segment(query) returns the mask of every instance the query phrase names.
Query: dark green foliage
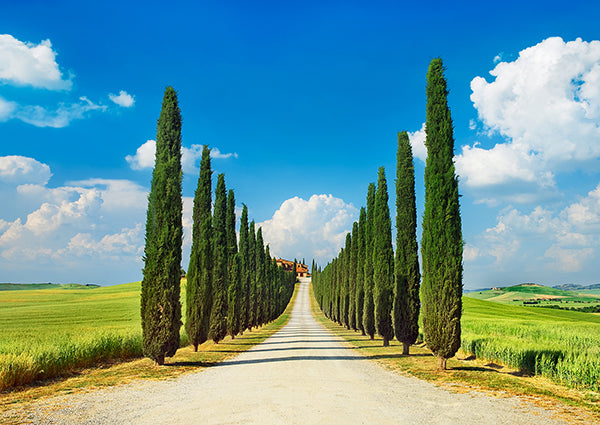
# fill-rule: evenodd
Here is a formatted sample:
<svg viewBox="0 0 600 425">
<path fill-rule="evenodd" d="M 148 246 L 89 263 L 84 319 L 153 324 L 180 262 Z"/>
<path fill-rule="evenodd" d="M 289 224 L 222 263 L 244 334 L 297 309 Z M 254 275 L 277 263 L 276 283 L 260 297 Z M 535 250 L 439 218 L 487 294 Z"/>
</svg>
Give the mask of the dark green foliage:
<svg viewBox="0 0 600 425">
<path fill-rule="evenodd" d="M 409 354 L 409 346 L 415 343 L 419 332 L 419 326 L 418 322 L 420 306 L 419 292 L 420 284 L 420 277 L 416 231 L 417 222 L 414 169 L 412 152 L 408 135 L 405 131 L 398 134 L 396 193 L 396 221 L 397 237 L 395 263 L 395 282 L 393 315 L 395 336 L 404 346 L 404 354 Z"/>
<path fill-rule="evenodd" d="M 340 255 L 341 263 L 341 274 L 342 284 L 341 291 L 342 313 L 342 323 L 350 330 L 349 312 L 350 298 L 350 272 L 351 250 L 352 242 L 351 235 L 349 232 L 346 236 L 346 243 L 345 248 Z"/>
<path fill-rule="evenodd" d="M 233 263 L 233 259 L 234 255 L 238 252 L 237 239 L 235 227 L 236 227 L 235 206 L 235 198 L 234 191 L 230 189 L 228 192 L 227 200 L 226 221 L 226 228 L 227 250 L 229 268 L 231 268 Z"/>
<path fill-rule="evenodd" d="M 254 312 L 256 320 L 255 326 L 259 326 L 264 323 L 265 280 L 266 279 L 265 260 L 265 251 L 264 242 L 262 234 L 262 228 L 258 228 L 256 237 L 255 254 L 256 273 L 255 277 L 256 291 L 256 301 L 255 305 L 256 311 Z"/>
<path fill-rule="evenodd" d="M 248 267 L 249 261 L 248 217 L 248 208 L 244 203 L 240 223 L 240 231 L 239 252 L 241 259 L 241 264 L 240 269 L 242 285 L 243 290 L 241 296 L 240 314 L 241 330 L 242 332 L 248 328 L 249 321 L 250 287 L 250 279 Z"/>
<path fill-rule="evenodd" d="M 241 262 L 240 254 L 236 253 L 232 260 L 232 266 L 230 270 L 229 280 L 228 299 L 227 329 L 228 333 L 233 339 L 241 330 L 241 319 L 240 314 L 242 299 L 242 294 L 243 290 L 242 285 Z"/>
<path fill-rule="evenodd" d="M 349 276 L 349 305 L 348 309 L 349 327 L 354 330 L 358 329 L 356 318 L 356 303 L 357 281 L 357 272 L 358 250 L 358 223 L 354 221 L 353 226 L 351 239 L 352 241 L 351 248 L 349 254 L 348 272 Z"/>
<path fill-rule="evenodd" d="M 423 270 L 423 280 L 421 289 L 424 336 L 428 347 L 440 358 L 440 368 L 444 369 L 446 359 L 454 356 L 460 345 L 461 326 L 460 328 L 462 284 L 462 238 L 458 186 L 453 160 L 454 150 L 453 125 L 447 102 L 447 88 L 442 60 L 438 58 L 431 61 L 427 76 L 426 145 L 428 153 L 425 172 L 425 210 L 423 218 L 422 254 Z"/>
<path fill-rule="evenodd" d="M 273 271 L 273 261 L 270 255 L 270 249 L 268 244 L 265 249 L 265 267 L 264 290 L 264 298 L 263 319 L 263 323 L 269 323 L 273 319 L 272 316 L 274 309 L 273 304 L 274 298 L 273 300 L 274 291 L 273 289 L 275 277 Z"/>
<path fill-rule="evenodd" d="M 365 279 L 364 273 L 365 265 L 366 248 L 365 241 L 366 211 L 364 207 L 361 207 L 358 225 L 357 250 L 356 288 L 356 323 L 358 328 L 364 336 L 366 334 L 363 325 L 363 316 L 365 293 L 364 283 Z"/>
<path fill-rule="evenodd" d="M 212 188 L 210 150 L 204 145 L 201 162 L 200 173 L 194 198 L 193 217 L 192 247 L 187 277 L 186 296 L 186 320 L 185 327 L 188 338 L 197 352 L 197 346 L 208 339 L 210 315 L 212 306 L 212 287 L 211 283 L 212 275 L 212 227 L 211 198 Z"/>
<path fill-rule="evenodd" d="M 373 287 L 373 236 L 374 232 L 373 228 L 373 224 L 375 204 L 375 197 L 376 187 L 374 183 L 370 183 L 368 187 L 365 235 L 365 253 L 364 276 L 364 298 L 363 325 L 365 332 L 372 340 L 376 330 L 375 325 Z"/>
<path fill-rule="evenodd" d="M 255 223 L 253 219 L 249 224 L 248 239 L 248 264 L 247 268 L 248 272 L 249 296 L 249 307 L 248 314 L 249 320 L 247 329 L 251 330 L 255 326 L 257 326 L 258 321 L 256 313 L 257 311 L 257 297 L 256 276 L 257 272 L 256 257 L 256 240 Z"/>
<path fill-rule="evenodd" d="M 141 292 L 141 317 L 143 336 L 143 353 L 159 364 L 164 364 L 164 358 L 173 356 L 179 347 L 181 320 L 180 289 L 182 230 L 182 209 L 181 186 L 182 179 L 181 158 L 181 116 L 175 90 L 169 86 L 165 91 L 160 115 L 157 126 L 156 157 L 148 203 L 145 242 L 143 278 Z"/>
<path fill-rule="evenodd" d="M 387 184 L 383 167 L 380 167 L 378 177 L 378 182 L 375 200 L 375 208 L 373 224 L 373 278 L 374 286 L 375 322 L 378 334 L 382 336 L 384 346 L 388 346 L 394 335 L 391 316 L 393 301 L 394 255 L 392 246 L 391 223 L 388 202 Z"/>
<path fill-rule="evenodd" d="M 209 336 L 214 342 L 218 342 L 224 338 L 227 332 L 227 325 L 226 321 L 227 309 L 228 267 L 227 251 L 226 218 L 227 199 L 224 174 L 219 174 L 216 187 L 213 221 L 213 250 L 214 254 L 213 277 L 213 302 L 211 314 Z"/>
</svg>

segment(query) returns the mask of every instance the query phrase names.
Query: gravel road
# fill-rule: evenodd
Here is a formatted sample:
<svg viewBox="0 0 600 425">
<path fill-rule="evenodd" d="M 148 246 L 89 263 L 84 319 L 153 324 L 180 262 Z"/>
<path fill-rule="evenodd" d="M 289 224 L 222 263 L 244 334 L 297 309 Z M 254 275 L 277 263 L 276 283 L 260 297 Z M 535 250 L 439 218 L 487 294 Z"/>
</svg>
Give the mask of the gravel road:
<svg viewBox="0 0 600 425">
<path fill-rule="evenodd" d="M 314 320 L 309 309 L 308 280 L 301 283 L 299 295 L 289 324 L 270 338 L 246 352 L 217 366 L 168 381 L 146 381 L 80 394 L 58 397 L 36 403 L 27 413 L 32 423 L 49 424 L 272 424 L 453 424 L 563 424 L 549 412 L 515 398 L 499 398 L 480 393 L 453 393 L 423 381 L 386 370 L 344 346 L 339 340 Z"/>
</svg>

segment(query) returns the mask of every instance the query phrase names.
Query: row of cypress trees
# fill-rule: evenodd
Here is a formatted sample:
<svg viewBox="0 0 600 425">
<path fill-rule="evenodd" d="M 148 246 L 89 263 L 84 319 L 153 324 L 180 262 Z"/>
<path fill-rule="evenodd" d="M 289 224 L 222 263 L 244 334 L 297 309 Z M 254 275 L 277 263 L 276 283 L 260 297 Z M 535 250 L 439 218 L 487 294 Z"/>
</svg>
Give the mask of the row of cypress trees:
<svg viewBox="0 0 600 425">
<path fill-rule="evenodd" d="M 354 224 L 339 255 L 322 270 L 313 263 L 313 286 L 317 300 L 326 316 L 350 329 L 359 330 L 373 339 L 376 332 L 382 337 L 385 347 L 394 336 L 403 344 L 403 354 L 409 354 L 409 347 L 417 340 L 419 333 L 418 314 L 422 314 L 424 340 L 428 347 L 439 357 L 439 369 L 446 369 L 446 360 L 454 355 L 460 346 L 460 328 L 462 285 L 462 239 L 458 187 L 453 161 L 454 151 L 453 126 L 447 102 L 447 88 L 442 60 L 436 57 L 430 64 L 427 75 L 426 144 L 428 155 L 425 172 L 425 204 L 421 250 L 423 266 L 423 283 L 421 287 L 416 232 L 416 214 L 414 164 L 409 138 L 405 131 L 398 134 L 396 189 L 396 223 L 397 235 L 395 256 L 392 247 L 391 226 L 386 179 L 383 167 L 379 169 L 377 187 L 372 183 L 368 186 L 366 210 L 361 208 L 358 222 Z"/>
<path fill-rule="evenodd" d="M 399 163 L 396 184 L 397 192 L 404 193 L 413 200 L 406 205 L 401 200 L 396 223 L 402 223 L 397 232 L 397 246 L 404 248 L 396 251 L 396 262 L 393 251 L 388 191 L 384 167 L 379 168 L 377 185 L 369 184 L 367 194 L 367 207 L 360 210 L 359 220 L 353 224 L 352 232 L 347 234 L 345 245 L 338 256 L 322 270 L 313 264 L 313 285 L 316 298 L 326 316 L 350 329 L 359 331 L 373 339 L 376 333 L 382 337 L 384 347 L 396 336 L 404 345 L 405 355 L 418 336 L 419 292 L 419 268 L 416 247 L 416 212 L 414 208 L 414 170 L 412 166 L 412 155 L 407 133 L 399 133 L 398 144 L 398 157 Z"/>
<path fill-rule="evenodd" d="M 186 290 L 185 331 L 196 352 L 198 346 L 210 338 L 217 343 L 228 334 L 234 337 L 242 332 L 272 321 L 284 311 L 292 295 L 296 278 L 295 272 L 286 272 L 276 264 L 263 240 L 261 227 L 256 232 L 254 220 L 248 224 L 248 210 L 244 204 L 240 224 L 240 241 L 238 246 L 236 231 L 235 199 L 233 190 L 226 191 L 224 174 L 218 174 L 213 209 L 212 194 L 212 174 L 209 148 L 204 146 L 197 187 L 194 198 L 192 244 Z M 143 354 L 162 366 L 165 358 L 173 356 L 180 345 L 180 331 L 182 316 L 180 298 L 181 257 L 183 231 L 182 220 L 181 115 L 175 90 L 167 86 L 157 127 L 156 159 L 148 202 L 141 303 Z"/>
<path fill-rule="evenodd" d="M 248 224 L 248 209 L 244 203 L 240 223 L 240 233 L 239 248 L 236 234 L 235 199 L 233 190 L 226 191 L 224 174 L 218 175 L 215 193 L 214 211 L 211 215 L 211 202 L 212 173 L 209 147 L 203 147 L 199 178 L 194 200 L 192 244 L 186 291 L 186 321 L 185 328 L 190 342 L 196 351 L 199 344 L 209 339 L 217 343 L 228 334 L 234 337 L 242 332 L 272 321 L 284 311 L 293 292 L 295 273 L 285 272 L 270 256 L 269 245 L 265 246 L 261 227 L 257 231 L 254 220 Z"/>
</svg>

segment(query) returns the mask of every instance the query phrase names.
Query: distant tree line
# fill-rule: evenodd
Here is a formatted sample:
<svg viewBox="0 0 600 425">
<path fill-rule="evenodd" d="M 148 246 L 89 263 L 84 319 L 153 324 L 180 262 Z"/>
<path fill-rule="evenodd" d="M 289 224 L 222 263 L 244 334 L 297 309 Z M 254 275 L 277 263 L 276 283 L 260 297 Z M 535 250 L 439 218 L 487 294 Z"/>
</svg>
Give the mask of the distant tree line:
<svg viewBox="0 0 600 425">
<path fill-rule="evenodd" d="M 313 262 L 313 286 L 316 298 L 324 314 L 330 319 L 373 338 L 376 333 L 382 337 L 384 347 L 395 337 L 403 344 L 403 353 L 408 355 L 410 345 L 415 343 L 419 335 L 419 313 L 422 317 L 424 339 L 428 347 L 439 357 L 439 369 L 446 369 L 446 360 L 454 355 L 460 346 L 460 328 L 462 285 L 462 253 L 463 247 L 457 179 L 453 163 L 454 149 L 453 125 L 447 102 L 447 88 L 442 60 L 438 58 L 431 61 L 427 75 L 426 144 L 428 154 L 425 171 L 425 207 L 421 248 L 423 279 L 421 286 L 416 231 L 416 212 L 414 166 L 411 148 L 407 132 L 398 133 L 396 184 L 396 252 L 393 251 L 391 225 L 385 169 L 379 168 L 377 184 L 369 183 L 365 207 L 361 208 L 358 222 L 354 223 L 338 256 L 322 269 Z"/>
<path fill-rule="evenodd" d="M 193 209 L 192 247 L 187 275 L 185 323 L 185 331 L 196 352 L 199 344 L 211 339 L 217 343 L 228 334 L 232 337 L 276 319 L 285 309 L 292 295 L 296 278 L 295 271 L 287 272 L 271 258 L 268 245 L 264 244 L 261 227 L 256 231 L 254 221 L 248 223 L 248 210 L 244 204 L 240 224 L 240 239 L 238 244 L 236 233 L 235 199 L 233 190 L 226 191 L 224 174 L 218 174 L 213 207 L 212 196 L 212 174 L 209 148 L 204 146 Z M 180 298 L 181 258 L 183 231 L 182 220 L 181 115 L 175 90 L 171 87 L 166 88 L 157 128 L 156 159 L 148 202 L 141 301 L 141 311 L 144 355 L 162 366 L 165 358 L 173 356 L 180 345 L 180 330 L 182 319 Z"/>
</svg>

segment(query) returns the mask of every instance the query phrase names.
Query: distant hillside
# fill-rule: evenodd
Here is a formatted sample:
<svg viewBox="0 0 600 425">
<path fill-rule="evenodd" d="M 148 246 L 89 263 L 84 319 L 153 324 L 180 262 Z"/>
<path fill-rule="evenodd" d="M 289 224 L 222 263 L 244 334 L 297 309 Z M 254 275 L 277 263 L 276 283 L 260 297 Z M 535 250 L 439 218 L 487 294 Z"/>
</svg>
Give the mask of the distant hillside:
<svg viewBox="0 0 600 425">
<path fill-rule="evenodd" d="M 0 283 L 0 291 L 23 290 L 53 289 L 74 289 L 91 288 L 95 288 L 100 287 L 100 285 L 92 284 L 79 284 L 71 283 L 67 284 L 45 283 L 18 284 L 16 283 Z"/>
<path fill-rule="evenodd" d="M 572 309 L 584 311 L 597 311 L 600 307 L 600 290 L 588 289 L 582 286 L 581 289 L 564 290 L 556 287 L 549 287 L 542 285 L 530 283 L 523 284 L 506 287 L 497 287 L 487 290 L 472 291 L 464 294 L 466 297 L 506 304 L 557 308 L 564 309 Z"/>
<path fill-rule="evenodd" d="M 595 290 L 600 289 L 600 284 L 595 284 L 584 286 L 586 285 L 570 284 L 564 284 L 560 285 L 557 285 L 553 287 L 555 288 L 567 291 L 571 291 L 590 290 Z"/>
<path fill-rule="evenodd" d="M 553 287 L 549 287 L 542 285 L 530 283 L 522 284 L 504 288 L 502 290 L 510 292 L 517 292 L 534 294 L 541 295 L 566 296 L 572 294 L 565 294 L 565 290 L 558 289 Z"/>
</svg>

